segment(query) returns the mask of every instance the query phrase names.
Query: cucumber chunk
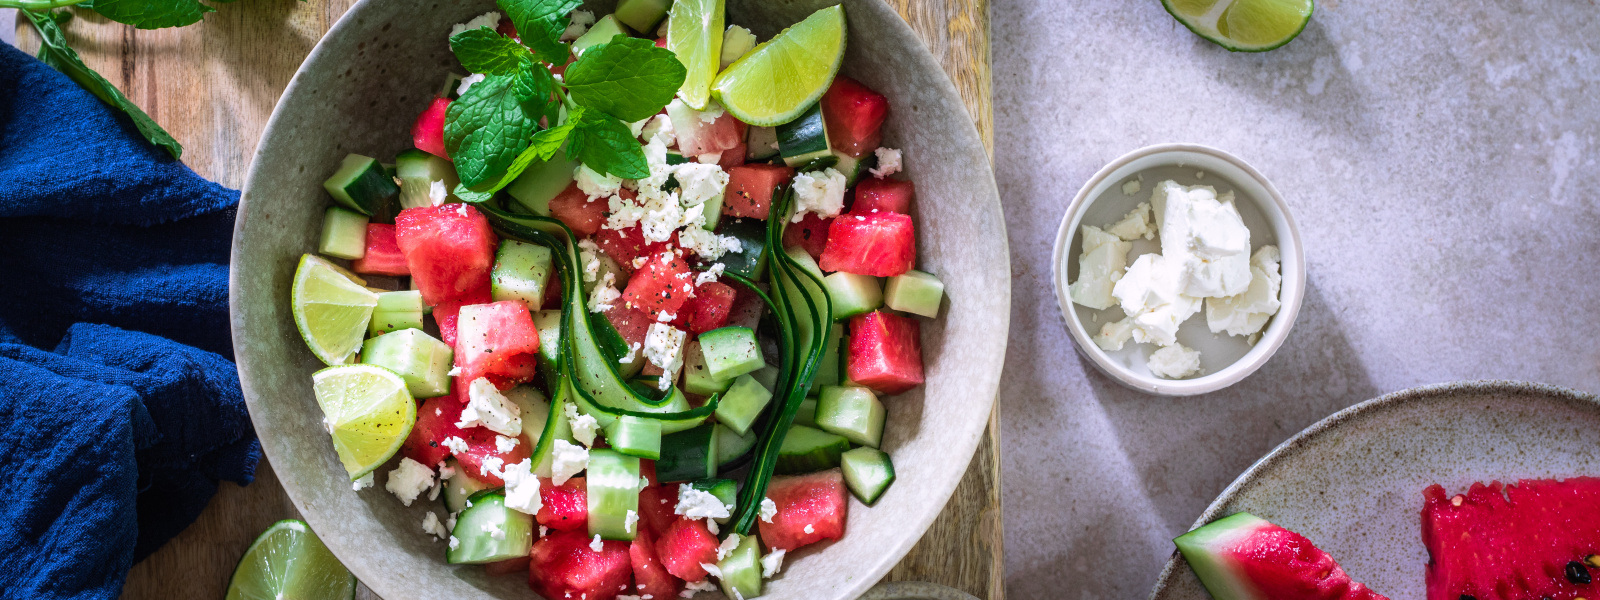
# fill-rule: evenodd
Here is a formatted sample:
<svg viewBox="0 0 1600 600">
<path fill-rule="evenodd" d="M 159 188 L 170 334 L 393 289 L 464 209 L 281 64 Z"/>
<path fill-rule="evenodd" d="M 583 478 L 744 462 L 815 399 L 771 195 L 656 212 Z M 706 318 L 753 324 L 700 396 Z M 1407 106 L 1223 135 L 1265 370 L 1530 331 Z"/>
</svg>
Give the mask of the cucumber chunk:
<svg viewBox="0 0 1600 600">
<path fill-rule="evenodd" d="M 614 15 L 618 21 L 636 31 L 643 32 L 653 32 L 665 16 L 670 5 L 670 0 L 623 0 L 618 3 Z"/>
<path fill-rule="evenodd" d="M 816 427 L 816 412 L 818 399 L 814 397 L 804 398 L 797 410 L 793 422 L 795 424 Z"/>
<path fill-rule="evenodd" d="M 871 276 L 842 272 L 833 273 L 824 277 L 824 283 L 833 305 L 832 318 L 837 321 L 874 311 L 883 305 L 883 290 L 879 279 Z"/>
<path fill-rule="evenodd" d="M 353 211 L 338 207 L 329 207 L 326 212 L 320 237 L 318 251 L 324 255 L 353 260 L 365 257 L 367 228 L 369 220 L 367 216 Z"/>
<path fill-rule="evenodd" d="M 717 420 L 741 436 L 749 433 L 751 426 L 771 401 L 772 393 L 764 386 L 750 375 L 746 374 L 737 377 L 722 398 L 715 411 Z"/>
<path fill-rule="evenodd" d="M 470 505 L 458 515 L 451 535 L 456 541 L 447 552 L 447 561 L 451 564 L 481 564 L 528 556 L 532 546 L 534 516 L 505 507 L 503 493 L 486 493 L 473 498 Z"/>
<path fill-rule="evenodd" d="M 892 483 L 895 478 L 895 471 L 889 456 L 877 448 L 861 447 L 846 451 L 841 457 L 841 469 L 848 488 L 859 499 L 865 504 L 872 505 Z"/>
<path fill-rule="evenodd" d="M 389 292 L 379 292 L 378 301 L 369 324 L 369 337 L 375 337 L 388 333 L 405 329 L 423 329 L 423 316 L 427 309 L 421 298 L 420 291 L 412 290 Z"/>
<path fill-rule="evenodd" d="M 726 392 L 733 383 L 733 379 L 719 379 L 711 377 L 699 342 L 691 342 L 684 348 L 684 391 L 688 393 L 705 396 Z"/>
<path fill-rule="evenodd" d="M 726 597 L 752 599 L 758 597 L 762 591 L 762 566 L 760 562 L 760 539 L 754 534 L 741 537 L 738 546 L 721 560 L 717 565 L 721 575 L 719 582 Z"/>
<path fill-rule="evenodd" d="M 627 455 L 654 460 L 660 458 L 662 441 L 661 422 L 657 420 L 624 415 L 619 417 L 605 428 L 605 439 L 617 452 Z"/>
<path fill-rule="evenodd" d="M 737 274 L 753 280 L 759 280 L 764 273 L 766 254 L 765 222 L 752 218 L 729 218 L 721 222 L 717 231 L 719 235 L 733 237 L 739 240 L 741 245 L 740 251 L 725 254 L 719 260 L 724 266 L 725 272 Z"/>
<path fill-rule="evenodd" d="M 499 247 L 491 274 L 491 296 L 494 301 L 516 300 L 523 303 L 532 311 L 540 310 L 553 264 L 553 254 L 550 248 L 542 245 L 509 240 L 503 240 Z"/>
<path fill-rule="evenodd" d="M 729 517 L 713 519 L 719 523 L 727 523 L 731 518 L 731 513 L 737 508 L 737 483 L 730 479 L 712 478 L 690 482 L 691 487 L 711 494 L 728 507 L 730 513 Z"/>
<path fill-rule="evenodd" d="M 714 231 L 719 224 L 722 215 L 725 198 L 725 194 L 721 194 L 709 199 L 702 203 L 704 207 L 703 211 L 704 219 L 703 229 Z"/>
<path fill-rule="evenodd" d="M 861 387 L 826 386 L 821 389 L 816 409 L 815 419 L 818 427 L 824 430 L 844 437 L 854 443 L 875 448 L 880 445 L 886 414 L 885 408 L 870 389 Z"/>
<path fill-rule="evenodd" d="M 785 249 L 785 253 L 803 269 L 816 277 L 820 281 L 824 279 L 824 275 L 815 259 L 803 248 L 799 246 L 796 246 Z"/>
<path fill-rule="evenodd" d="M 715 434 L 717 439 L 718 451 L 717 463 L 719 467 L 726 465 L 748 454 L 755 446 L 758 440 L 757 432 L 751 431 L 741 436 L 726 426 L 717 424 Z"/>
<path fill-rule="evenodd" d="M 822 158 L 832 158 L 832 151 L 820 105 L 818 102 L 795 120 L 775 127 L 775 132 L 779 146 L 779 154 L 789 167 L 800 167 L 807 166 Z"/>
<path fill-rule="evenodd" d="M 687 430 L 663 436 L 661 444 L 661 455 L 656 464 L 658 480 L 662 482 L 677 482 L 716 477 L 718 462 L 718 447 L 714 423 L 707 422 Z"/>
<path fill-rule="evenodd" d="M 412 149 L 400 153 L 396 158 L 396 176 L 401 180 L 399 201 L 402 209 L 432 206 L 431 190 L 435 181 L 441 182 L 447 195 L 445 202 L 457 202 L 461 200 L 452 194 L 459 182 L 459 178 L 452 163 L 445 159 L 418 149 Z M 456 82 L 459 83 L 460 76 L 456 76 Z"/>
<path fill-rule="evenodd" d="M 539 360 L 544 364 L 555 365 L 558 359 L 561 327 L 561 310 L 542 310 L 532 313 L 532 319 L 540 337 Z"/>
<path fill-rule="evenodd" d="M 629 35 L 628 31 L 617 20 L 615 15 L 607 15 L 601 18 L 584 33 L 571 43 L 571 48 L 574 55 L 581 56 L 583 52 L 594 46 L 609 42 L 618 35 Z"/>
<path fill-rule="evenodd" d="M 747 161 L 752 162 L 758 162 L 770 159 L 778 155 L 779 148 L 776 130 L 772 127 L 750 126 L 747 132 Z"/>
<path fill-rule="evenodd" d="M 871 168 L 877 167 L 876 154 L 871 152 L 860 158 L 853 157 L 846 153 L 835 150 L 834 155 L 836 160 L 835 169 L 846 176 L 848 186 L 853 186 L 869 173 Z"/>
<path fill-rule="evenodd" d="M 753 330 L 745 327 L 724 327 L 702 333 L 699 338 L 700 347 L 707 369 L 707 373 L 712 379 L 729 380 L 753 372 L 765 366 L 765 361 Z"/>
<path fill-rule="evenodd" d="M 945 285 L 936 277 L 923 271 L 911 270 L 903 274 L 889 278 L 884 293 L 885 303 L 889 308 L 931 318 L 937 318 Z"/>
<path fill-rule="evenodd" d="M 844 327 L 843 323 L 834 323 L 829 330 L 814 378 L 808 392 L 818 390 L 825 386 L 837 386 L 841 379 L 841 349 Z"/>
<path fill-rule="evenodd" d="M 540 216 L 550 216 L 549 202 L 573 183 L 575 169 L 579 166 L 580 162 L 567 158 L 566 152 L 557 152 L 550 160 L 533 164 L 507 186 L 504 191 L 528 211 Z"/>
<path fill-rule="evenodd" d="M 399 189 L 386 169 L 373 158 L 351 153 L 343 161 L 339 169 L 324 182 L 324 188 L 339 205 L 362 214 L 370 216 L 379 213 L 384 204 L 399 193 Z"/>
<path fill-rule="evenodd" d="M 803 425 L 794 425 L 787 432 L 780 448 L 775 471 L 781 474 L 809 473 L 838 467 L 841 454 L 850 449 L 850 440 L 838 435 Z"/>
<path fill-rule="evenodd" d="M 518 385 L 510 390 L 505 391 L 504 395 L 519 408 L 519 413 L 523 426 L 523 434 L 526 435 L 530 444 L 537 445 L 540 439 L 550 414 L 551 404 L 542 392 L 530 385 Z"/>
<path fill-rule="evenodd" d="M 471 475 L 453 458 L 446 458 L 445 466 L 453 471 L 453 474 L 445 480 L 445 487 L 442 492 L 445 506 L 452 513 L 460 512 L 465 509 L 467 500 L 479 492 L 491 488 L 489 484 L 478 479 Z"/>
<path fill-rule="evenodd" d="M 641 488 L 639 458 L 625 455 L 610 449 L 595 449 L 590 451 L 586 479 L 587 520 L 589 536 L 598 535 L 607 540 L 633 540 L 637 530 L 639 492 Z"/>
<path fill-rule="evenodd" d="M 764 386 L 767 390 L 771 391 L 775 389 L 779 371 L 777 367 L 770 365 L 764 365 L 762 368 L 750 374 L 754 378 Z"/>
<path fill-rule="evenodd" d="M 414 398 L 426 398 L 447 395 L 450 391 L 450 378 L 448 373 L 452 366 L 453 352 L 449 346 L 418 329 L 408 328 L 386 334 L 367 340 L 362 348 L 362 362 L 387 368 L 399 374 Z"/>
</svg>

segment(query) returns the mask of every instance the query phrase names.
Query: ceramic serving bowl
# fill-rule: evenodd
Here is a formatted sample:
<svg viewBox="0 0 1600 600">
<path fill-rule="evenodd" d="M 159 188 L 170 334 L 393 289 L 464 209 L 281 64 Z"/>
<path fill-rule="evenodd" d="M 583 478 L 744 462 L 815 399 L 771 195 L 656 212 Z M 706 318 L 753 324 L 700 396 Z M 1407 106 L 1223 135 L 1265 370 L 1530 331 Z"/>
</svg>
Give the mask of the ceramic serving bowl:
<svg viewBox="0 0 1600 600">
<path fill-rule="evenodd" d="M 1110 162 L 1085 183 L 1067 209 L 1054 246 L 1052 263 L 1055 293 L 1075 346 L 1095 367 L 1128 387 L 1157 395 L 1187 396 L 1220 390 L 1245 378 L 1266 362 L 1288 337 L 1304 294 L 1306 266 L 1300 235 L 1287 203 L 1266 177 L 1240 158 L 1208 146 L 1189 144 L 1163 144 L 1141 148 Z M 1103 325 L 1125 317 L 1117 305 L 1101 311 L 1072 303 L 1067 283 L 1077 280 L 1082 243 L 1081 225 L 1107 226 L 1116 222 L 1142 202 L 1147 204 L 1157 183 L 1170 179 L 1184 185 L 1210 185 L 1220 193 L 1234 191 L 1235 203 L 1250 234 L 1252 252 L 1264 245 L 1278 245 L 1281 253 L 1281 307 L 1254 341 L 1246 337 L 1211 333 L 1205 322 L 1204 309 L 1181 326 L 1176 337 L 1180 344 L 1201 352 L 1201 373 L 1188 379 L 1166 379 L 1153 376 L 1145 363 L 1157 346 L 1129 341 L 1120 351 L 1106 352 L 1092 341 Z M 1135 240 L 1128 263 L 1141 254 L 1160 251 L 1159 236 L 1153 240 Z M 1129 182 L 1139 182 L 1137 191 L 1124 190 Z"/>
<path fill-rule="evenodd" d="M 289 310 L 291 282 L 298 255 L 315 251 L 323 211 L 330 201 L 320 184 L 349 152 L 387 158 L 410 146 L 409 128 L 449 72 L 460 70 L 446 43 L 451 26 L 496 8 L 492 1 L 361 0 L 340 19 L 302 65 L 278 103 L 257 150 L 239 210 L 232 256 L 232 327 L 242 384 L 264 451 L 293 501 L 328 546 L 358 577 L 386 600 L 495 597 L 525 599 L 535 597 L 521 577 L 488 577 L 482 568 L 446 565 L 443 544 L 421 533 L 427 501 L 406 508 L 381 488 L 389 467 L 380 468 L 378 487 L 355 493 L 337 460 L 311 389 L 311 374 L 322 366 L 301 342 Z M 883 447 L 893 458 L 899 479 L 872 508 L 852 500 L 845 538 L 798 551 L 765 594 L 774 599 L 853 599 L 872 586 L 912 547 L 943 507 L 967 467 L 990 414 L 1006 347 L 1010 282 L 1004 220 L 986 152 L 952 84 L 906 24 L 880 0 L 846 0 L 849 48 L 842 72 L 885 94 L 892 104 L 884 135 L 887 145 L 904 149 L 906 176 L 917 183 L 918 267 L 941 276 L 949 299 L 941 319 L 921 321 L 926 387 L 887 400 L 888 420 Z M 763 40 L 832 1 L 728 0 L 727 21 L 749 27 Z M 613 6 L 594 2 L 588 8 L 604 14 Z"/>
</svg>

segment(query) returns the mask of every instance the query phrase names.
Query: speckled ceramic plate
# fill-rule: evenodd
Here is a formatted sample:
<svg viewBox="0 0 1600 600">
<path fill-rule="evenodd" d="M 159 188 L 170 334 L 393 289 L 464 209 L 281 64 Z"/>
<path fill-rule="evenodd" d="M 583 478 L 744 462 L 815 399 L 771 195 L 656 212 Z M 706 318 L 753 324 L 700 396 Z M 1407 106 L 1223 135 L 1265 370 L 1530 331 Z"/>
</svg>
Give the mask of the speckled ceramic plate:
<svg viewBox="0 0 1600 600">
<path fill-rule="evenodd" d="M 1428 558 L 1419 535 L 1422 490 L 1435 482 L 1456 493 L 1477 481 L 1600 475 L 1600 398 L 1579 392 L 1538 384 L 1486 381 L 1420 387 L 1383 396 L 1341 411 L 1296 435 L 1259 461 L 1228 487 L 1195 523 L 1194 527 L 1243 510 L 1305 535 L 1333 556 L 1353 577 L 1392 599 L 1425 598 L 1424 566 Z M 1185 561 L 1174 552 L 1151 597 L 1157 600 L 1205 600 L 1209 597 Z"/>
</svg>

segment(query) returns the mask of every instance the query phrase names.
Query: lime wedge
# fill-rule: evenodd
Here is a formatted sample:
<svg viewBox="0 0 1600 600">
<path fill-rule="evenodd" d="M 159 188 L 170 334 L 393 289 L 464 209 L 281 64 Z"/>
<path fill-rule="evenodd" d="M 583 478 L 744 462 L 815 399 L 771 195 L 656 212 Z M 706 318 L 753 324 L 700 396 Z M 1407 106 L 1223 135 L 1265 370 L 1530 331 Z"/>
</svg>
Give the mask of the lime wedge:
<svg viewBox="0 0 1600 600">
<path fill-rule="evenodd" d="M 712 92 L 728 111 L 745 123 L 760 126 L 775 126 L 792 121 L 803 113 L 821 97 L 831 84 L 841 64 L 846 44 L 846 22 L 842 7 L 835 5 L 815 12 L 800 22 L 784 30 L 772 39 L 757 46 L 722 72 L 712 86 Z"/>
<path fill-rule="evenodd" d="M 724 34 L 725 11 L 724 0 L 675 0 L 668 16 L 667 49 L 673 52 L 688 71 L 678 93 L 679 98 L 696 110 L 706 110 L 712 80 L 720 65 L 721 47 Z"/>
<path fill-rule="evenodd" d="M 1231 51 L 1258 52 L 1274 49 L 1290 42 L 1303 30 L 1313 13 L 1313 0 L 1163 0 L 1164 6 L 1177 20 L 1196 34 Z"/>
<path fill-rule="evenodd" d="M 247 550 L 235 570 L 226 595 L 226 600 L 278 600 L 289 599 L 322 600 L 350 599 L 355 597 L 357 580 L 324 545 L 303 521 L 284 520 L 276 523 L 260 535 Z"/>
<path fill-rule="evenodd" d="M 389 369 L 370 365 L 345 365 L 326 368 L 313 375 L 314 394 L 324 414 L 324 425 L 330 433 L 339 458 L 352 480 L 362 477 L 387 461 L 400 447 L 407 437 L 416 419 L 415 402 L 402 377 Z"/>
<path fill-rule="evenodd" d="M 326 260 L 311 254 L 302 255 L 291 290 L 292 312 L 296 325 L 312 352 L 327 365 L 350 364 L 356 352 L 362 345 L 373 310 L 377 303 L 378 295 L 367 289 L 347 271 Z"/>
</svg>

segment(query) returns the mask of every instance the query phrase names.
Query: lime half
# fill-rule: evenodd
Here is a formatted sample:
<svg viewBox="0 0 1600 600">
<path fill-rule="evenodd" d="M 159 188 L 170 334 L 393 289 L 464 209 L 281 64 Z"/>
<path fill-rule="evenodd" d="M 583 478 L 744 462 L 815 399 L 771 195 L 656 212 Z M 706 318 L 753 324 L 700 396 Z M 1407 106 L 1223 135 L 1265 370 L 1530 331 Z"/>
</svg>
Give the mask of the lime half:
<svg viewBox="0 0 1600 600">
<path fill-rule="evenodd" d="M 1164 7 L 1180 22 L 1196 34 L 1231 51 L 1258 52 L 1274 49 L 1290 42 L 1304 29 L 1313 13 L 1313 0 L 1163 0 Z"/>
<path fill-rule="evenodd" d="M 841 64 L 846 44 L 846 21 L 842 8 L 836 5 L 819 10 L 756 47 L 722 72 L 714 82 L 712 91 L 725 108 L 746 124 L 761 126 L 774 126 L 789 122 L 800 116 L 823 95 L 831 84 Z"/>
<path fill-rule="evenodd" d="M 712 80 L 720 65 L 721 47 L 724 35 L 725 11 L 724 0 L 675 0 L 668 16 L 667 48 L 674 53 L 686 69 L 686 77 L 678 93 L 679 98 L 696 110 L 706 110 Z"/>
<path fill-rule="evenodd" d="M 342 600 L 354 598 L 357 580 L 324 545 L 302 520 L 284 520 L 276 523 L 260 535 L 247 550 L 235 570 L 226 595 L 226 600 Z"/>
<path fill-rule="evenodd" d="M 393 371 L 372 365 L 344 365 L 324 369 L 313 374 L 313 387 L 316 398 L 324 414 L 324 424 L 331 436 L 339 458 L 352 480 L 365 475 L 384 463 L 398 450 L 409 434 L 416 418 L 415 402 L 403 379 Z"/>
<path fill-rule="evenodd" d="M 326 260 L 307 253 L 302 257 L 294 277 L 291 300 L 292 313 L 299 331 L 313 353 L 326 364 L 335 365 L 350 363 L 363 342 L 373 310 L 378 300 L 377 294 L 367 289 L 347 271 Z"/>
</svg>

